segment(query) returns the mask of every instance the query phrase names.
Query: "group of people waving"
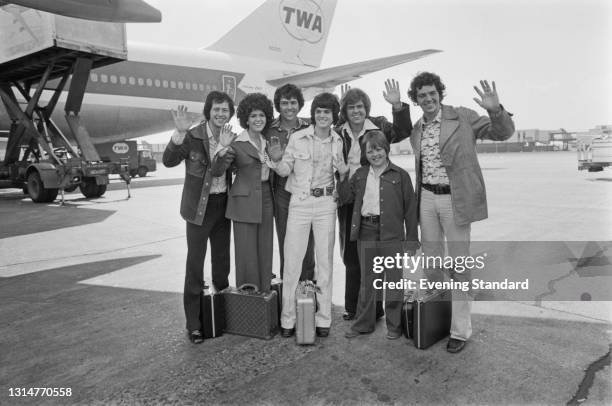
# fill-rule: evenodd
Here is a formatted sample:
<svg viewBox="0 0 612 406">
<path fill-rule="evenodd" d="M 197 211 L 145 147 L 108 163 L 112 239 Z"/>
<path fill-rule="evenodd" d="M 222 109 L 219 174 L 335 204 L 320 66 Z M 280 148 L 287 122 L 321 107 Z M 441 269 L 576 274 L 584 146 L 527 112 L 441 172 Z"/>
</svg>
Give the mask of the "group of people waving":
<svg viewBox="0 0 612 406">
<path fill-rule="evenodd" d="M 418 223 L 421 216 L 421 240 L 435 238 L 444 253 L 444 237 L 463 240 L 459 249 L 469 249 L 469 222 L 487 217 L 484 184 L 476 191 L 464 189 L 468 186 L 477 187 L 482 178 L 475 153 L 475 140 L 479 138 L 506 139 L 515 131 L 510 116 L 499 103 L 494 83 L 482 82 L 477 103 L 488 111 L 489 117 L 480 116 L 470 109 L 441 106 L 445 88 L 437 75 L 426 72 L 415 76 L 408 93 L 411 100 L 423 109 L 423 116 L 413 127 L 408 104 L 402 103 L 399 85 L 394 79 L 386 81 L 383 96 L 392 106 L 392 120 L 370 116 L 371 103 L 367 94 L 360 89 L 343 87 L 341 100 L 331 93 L 322 93 L 313 98 L 307 119 L 297 116 L 305 103 L 301 90 L 290 83 L 276 89 L 273 102 L 261 93 L 246 94 L 237 107 L 236 114 L 243 132 L 235 135 L 228 123 L 234 112 L 234 103 L 226 93 L 215 91 L 208 94 L 203 111 L 205 120 L 192 127 L 183 106 L 173 113 L 176 129 L 164 153 L 163 163 L 170 168 L 185 160 L 186 173 L 181 204 L 181 216 L 186 220 L 187 254 L 184 299 L 187 332 L 192 343 L 202 343 L 199 304 L 207 242 L 211 244 L 212 283 L 218 291 L 227 287 L 230 268 L 230 219 L 234 228 L 236 284 L 254 283 L 261 291 L 270 291 L 273 259 L 273 227 L 275 222 L 280 258 L 280 275 L 283 280 L 281 335 L 288 338 L 295 333 L 295 290 L 300 280 L 315 280 L 317 287 L 316 335 L 327 337 L 331 327 L 333 259 L 336 223 L 338 217 L 341 252 L 346 271 L 344 320 L 355 320 L 346 337 L 351 338 L 374 331 L 376 320 L 386 314 L 372 284 L 371 267 L 360 260 L 360 245 L 374 241 L 412 242 L 415 249 L 419 242 Z M 470 314 L 471 303 L 468 299 L 453 308 L 453 322 L 448 349 L 452 352 L 460 351 L 471 333 Z M 415 185 L 407 172 L 389 160 L 390 145 L 410 137 L 416 158 L 417 177 Z M 386 313 L 387 339 L 399 338 L 401 303 L 387 293 Z M 444 210 L 438 216 L 437 228 L 424 231 L 423 217 L 433 224 L 432 210 Z M 461 163 L 456 160 L 455 154 L 474 160 Z M 451 170 L 454 166 L 472 168 L 471 172 Z M 455 136 L 457 144 L 446 153 L 445 149 Z M 457 121 L 452 128 L 444 124 L 446 120 Z M 274 108 L 280 116 L 274 120 Z"/>
</svg>

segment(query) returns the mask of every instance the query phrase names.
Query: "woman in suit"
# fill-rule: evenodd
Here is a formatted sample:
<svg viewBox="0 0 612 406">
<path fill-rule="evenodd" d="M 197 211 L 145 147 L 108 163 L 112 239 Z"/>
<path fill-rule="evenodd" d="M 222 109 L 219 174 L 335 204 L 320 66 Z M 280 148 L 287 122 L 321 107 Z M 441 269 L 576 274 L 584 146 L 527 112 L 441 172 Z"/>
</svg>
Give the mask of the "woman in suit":
<svg viewBox="0 0 612 406">
<path fill-rule="evenodd" d="M 226 164 L 235 170 L 236 176 L 229 192 L 226 217 L 233 221 L 234 231 L 236 282 L 237 286 L 247 283 L 256 285 L 260 291 L 269 292 L 272 270 L 273 234 L 273 200 L 269 181 L 270 169 L 268 165 L 269 159 L 266 150 L 266 141 L 262 134 L 269 126 L 273 119 L 273 104 L 264 94 L 254 93 L 246 96 L 239 104 L 237 110 L 237 117 L 243 130 L 230 146 L 235 155 L 233 159 L 225 159 Z M 225 151 L 219 151 L 219 157 L 223 156 Z"/>
</svg>

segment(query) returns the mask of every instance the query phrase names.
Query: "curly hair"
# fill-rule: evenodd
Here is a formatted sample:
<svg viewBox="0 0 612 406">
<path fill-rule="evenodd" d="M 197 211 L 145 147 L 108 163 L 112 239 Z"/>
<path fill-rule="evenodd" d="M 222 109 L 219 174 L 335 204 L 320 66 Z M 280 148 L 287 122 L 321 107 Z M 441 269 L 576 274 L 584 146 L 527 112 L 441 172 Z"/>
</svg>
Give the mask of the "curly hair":
<svg viewBox="0 0 612 406">
<path fill-rule="evenodd" d="M 206 96 L 203 112 L 205 118 L 208 122 L 210 119 L 210 112 L 212 108 L 212 104 L 215 103 L 220 104 L 227 101 L 229 107 L 230 113 L 230 118 L 234 116 L 235 110 L 233 101 L 229 95 L 223 92 L 217 91 L 212 91 Z"/>
<path fill-rule="evenodd" d="M 332 110 L 333 119 L 332 120 L 332 124 L 334 124 L 338 121 L 339 117 L 340 105 L 338 100 L 336 96 L 331 93 L 325 92 L 315 96 L 311 104 L 311 123 L 315 124 L 315 112 L 317 108 L 328 109 Z"/>
<path fill-rule="evenodd" d="M 237 109 L 237 117 L 242 128 L 248 129 L 248 120 L 249 116 L 253 111 L 258 110 L 262 111 L 266 117 L 266 123 L 264 129 L 264 131 L 270 126 L 273 120 L 273 109 L 272 102 L 264 94 L 258 93 L 249 93 L 240 102 Z"/>
<path fill-rule="evenodd" d="M 342 98 L 341 103 L 341 112 L 344 119 L 347 119 L 347 109 L 348 105 L 353 105 L 361 101 L 364 105 L 366 112 L 366 116 L 369 116 L 370 111 L 371 107 L 371 102 L 369 96 L 362 90 L 358 88 L 351 88 L 346 92 Z"/>
<path fill-rule="evenodd" d="M 277 89 L 274 94 L 274 106 L 277 112 L 280 112 L 280 99 L 283 98 L 289 100 L 293 98 L 297 100 L 300 110 L 304 105 L 304 98 L 301 90 L 296 86 L 292 84 L 285 84 Z"/>
<path fill-rule="evenodd" d="M 445 95 L 445 91 L 446 87 L 442 82 L 439 76 L 433 73 L 429 72 L 420 72 L 412 81 L 410 85 L 410 89 L 408 93 L 409 98 L 415 103 L 417 103 L 417 91 L 424 86 L 429 86 L 434 85 L 439 95 L 440 102 L 442 101 Z"/>
</svg>

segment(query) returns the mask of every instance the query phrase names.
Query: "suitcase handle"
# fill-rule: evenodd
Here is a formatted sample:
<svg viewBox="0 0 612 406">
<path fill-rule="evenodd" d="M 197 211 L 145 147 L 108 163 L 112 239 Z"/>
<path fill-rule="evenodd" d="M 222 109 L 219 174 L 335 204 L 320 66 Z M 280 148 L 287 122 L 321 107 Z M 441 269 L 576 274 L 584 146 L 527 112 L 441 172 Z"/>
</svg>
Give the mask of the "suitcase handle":
<svg viewBox="0 0 612 406">
<path fill-rule="evenodd" d="M 241 285 L 237 288 L 240 293 L 253 294 L 259 293 L 259 290 L 257 285 L 249 283 L 246 283 Z"/>
</svg>

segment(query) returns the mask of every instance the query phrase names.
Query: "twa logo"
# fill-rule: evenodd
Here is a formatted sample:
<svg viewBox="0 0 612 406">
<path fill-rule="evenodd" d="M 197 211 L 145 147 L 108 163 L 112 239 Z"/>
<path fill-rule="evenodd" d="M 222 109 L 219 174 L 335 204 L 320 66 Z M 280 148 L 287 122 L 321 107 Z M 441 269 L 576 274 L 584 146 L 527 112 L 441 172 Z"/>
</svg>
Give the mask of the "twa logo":
<svg viewBox="0 0 612 406">
<path fill-rule="evenodd" d="M 312 0 L 283 0 L 280 4 L 280 15 L 281 21 L 286 31 L 293 37 L 299 40 L 305 41 L 313 44 L 319 42 L 323 37 L 323 16 L 319 5 Z"/>
<path fill-rule="evenodd" d="M 112 147 L 113 152 L 117 154 L 124 154 L 129 152 L 129 146 L 125 143 L 114 143 Z"/>
</svg>

